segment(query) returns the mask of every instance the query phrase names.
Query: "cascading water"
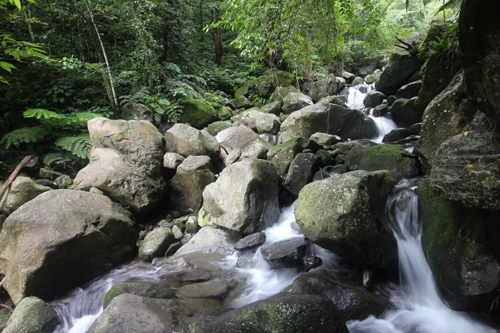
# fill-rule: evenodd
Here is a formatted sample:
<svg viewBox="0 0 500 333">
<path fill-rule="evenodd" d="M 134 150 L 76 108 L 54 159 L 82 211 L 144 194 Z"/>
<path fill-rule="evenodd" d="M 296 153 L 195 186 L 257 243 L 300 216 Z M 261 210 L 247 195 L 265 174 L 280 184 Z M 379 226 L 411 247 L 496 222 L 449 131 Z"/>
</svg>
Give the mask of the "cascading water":
<svg viewBox="0 0 500 333">
<path fill-rule="evenodd" d="M 421 242 L 422 233 L 418 218 L 418 199 L 414 182 L 405 179 L 396 188 L 393 195 L 388 199 L 386 210 L 391 222 L 398 245 L 400 272 L 400 288 L 392 292 L 391 301 L 396 308 L 385 313 L 379 319 L 371 316 L 362 321 L 352 321 L 347 323 L 350 333 L 391 333 L 414 332 L 437 333 L 448 332 L 452 333 L 489 332 L 497 332 L 494 329 L 473 319 L 466 313 L 453 311 L 446 306 L 439 296 L 433 276 L 422 249 Z"/>
</svg>

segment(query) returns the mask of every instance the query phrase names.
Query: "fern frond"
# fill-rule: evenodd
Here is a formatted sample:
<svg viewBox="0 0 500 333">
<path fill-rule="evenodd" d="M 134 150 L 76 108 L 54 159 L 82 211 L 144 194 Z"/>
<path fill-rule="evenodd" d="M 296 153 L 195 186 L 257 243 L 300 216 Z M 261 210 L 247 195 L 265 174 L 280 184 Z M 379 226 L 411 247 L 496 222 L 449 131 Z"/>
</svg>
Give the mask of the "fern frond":
<svg viewBox="0 0 500 333">
<path fill-rule="evenodd" d="M 13 146 L 18 147 L 22 143 L 32 143 L 39 142 L 45 139 L 53 133 L 45 128 L 41 126 L 36 126 L 34 127 L 26 127 L 15 130 L 4 135 L 0 141 L 0 145 L 4 145 L 7 149 Z"/>
<path fill-rule="evenodd" d="M 73 113 L 66 116 L 67 119 L 67 123 L 70 124 L 82 122 L 86 122 L 94 118 L 101 117 L 102 117 L 102 115 L 97 113 L 85 112 L 75 112 L 77 113 Z"/>
<path fill-rule="evenodd" d="M 48 119 L 60 119 L 65 118 L 65 116 L 61 114 L 59 114 L 53 111 L 51 111 L 44 109 L 29 109 L 24 112 L 23 115 L 25 118 Z"/>
<path fill-rule="evenodd" d="M 55 153 L 51 153 L 44 155 L 42 160 L 44 165 L 48 167 L 53 169 L 55 167 L 68 164 L 74 162 L 75 158 L 74 155 L 68 154 L 70 153 L 60 152 L 53 152 Z"/>
<path fill-rule="evenodd" d="M 88 133 L 83 133 L 76 136 L 67 136 L 59 138 L 55 141 L 55 145 L 61 148 L 70 152 L 74 155 L 79 157 L 83 159 L 89 159 L 91 149 L 93 145 Z"/>
</svg>

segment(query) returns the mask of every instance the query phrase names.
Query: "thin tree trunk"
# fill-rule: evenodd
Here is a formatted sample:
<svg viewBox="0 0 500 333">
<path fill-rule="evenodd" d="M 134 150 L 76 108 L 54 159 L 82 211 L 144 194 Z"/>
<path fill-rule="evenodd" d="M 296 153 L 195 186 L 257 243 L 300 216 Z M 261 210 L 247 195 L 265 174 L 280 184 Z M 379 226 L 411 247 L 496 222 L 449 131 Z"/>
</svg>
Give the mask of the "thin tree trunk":
<svg viewBox="0 0 500 333">
<path fill-rule="evenodd" d="M 215 49 L 215 59 L 214 61 L 215 65 L 220 66 L 221 62 L 223 49 L 222 50 L 221 34 L 221 30 L 219 26 L 216 28 Z M 220 21 L 219 3 L 216 7 L 214 10 L 214 21 L 215 23 Z"/>
</svg>

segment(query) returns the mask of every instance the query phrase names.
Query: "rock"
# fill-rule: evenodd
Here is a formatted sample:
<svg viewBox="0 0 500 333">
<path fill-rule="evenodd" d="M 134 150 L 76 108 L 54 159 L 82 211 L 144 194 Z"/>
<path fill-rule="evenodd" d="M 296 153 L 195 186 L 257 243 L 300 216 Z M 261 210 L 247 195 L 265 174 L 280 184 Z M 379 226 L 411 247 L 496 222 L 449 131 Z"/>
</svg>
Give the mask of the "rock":
<svg viewBox="0 0 500 333">
<path fill-rule="evenodd" d="M 178 289 L 176 293 L 176 297 L 180 299 L 187 298 L 220 298 L 227 294 L 228 289 L 227 285 L 223 282 L 219 280 L 212 280 L 210 281 L 190 284 L 183 286 Z"/>
<path fill-rule="evenodd" d="M 353 86 L 360 85 L 364 83 L 364 79 L 361 77 L 358 76 L 352 81 L 351 86 Z"/>
<path fill-rule="evenodd" d="M 436 152 L 442 143 L 449 138 L 462 132 L 463 128 L 472 120 L 476 112 L 475 108 L 465 96 L 466 89 L 463 71 L 458 73 L 448 87 L 435 98 L 424 111 L 421 136 L 415 147 L 415 154 L 421 156 L 429 170 Z"/>
<path fill-rule="evenodd" d="M 245 159 L 225 168 L 220 174 L 216 182 L 207 186 L 203 193 L 203 206 L 199 216 L 199 226 L 214 225 L 237 231 L 243 234 L 250 234 L 261 230 L 277 219 L 279 215 L 278 195 L 279 191 L 279 178 L 272 163 L 264 160 L 252 159 Z"/>
<path fill-rule="evenodd" d="M 242 96 L 246 96 L 249 92 L 250 88 L 250 86 L 249 84 L 245 84 L 245 85 L 237 89 L 234 95 L 235 98 Z"/>
<path fill-rule="evenodd" d="M 378 70 L 377 71 L 371 74 L 366 76 L 364 80 L 366 83 L 370 84 L 374 83 L 378 80 L 379 80 L 382 74 L 382 71 Z"/>
<path fill-rule="evenodd" d="M 500 89 L 500 23 L 496 18 L 496 13 L 500 12 L 500 2 L 493 0 L 467 0 L 463 5 L 459 19 L 459 45 L 460 53 L 463 57 L 467 94 L 471 101 L 478 109 L 486 114 L 493 119 L 500 120 L 500 97 L 498 93 Z"/>
<path fill-rule="evenodd" d="M 313 103 L 312 99 L 308 96 L 299 92 L 289 92 L 283 99 L 283 104 L 282 109 L 284 114 L 290 114 L 295 111 L 299 110 L 307 106 L 312 105 L 313 105 Z"/>
<path fill-rule="evenodd" d="M 389 142 L 396 142 L 409 136 L 409 130 L 405 128 L 398 128 L 393 130 L 384 136 L 382 142 L 386 143 Z"/>
<path fill-rule="evenodd" d="M 264 133 L 268 133 L 277 134 L 280 128 L 281 123 L 279 117 L 273 114 L 266 113 L 261 111 L 257 109 L 251 109 L 243 112 L 239 124 L 247 127 L 251 129 L 255 132 L 260 134 Z"/>
<path fill-rule="evenodd" d="M 380 91 L 386 95 L 390 95 L 395 94 L 400 87 L 408 83 L 413 74 L 420 69 L 424 62 L 419 57 L 406 54 L 400 54 L 394 53 L 390 59 L 390 63 L 381 75 L 379 80 L 375 84 L 376 90 Z"/>
<path fill-rule="evenodd" d="M 309 241 L 301 237 L 293 238 L 275 242 L 260 247 L 261 252 L 264 259 L 272 268 L 300 267 L 301 263 L 309 245 Z"/>
<path fill-rule="evenodd" d="M 343 71 L 340 76 L 345 79 L 345 80 L 347 84 L 351 84 L 355 78 L 356 76 L 353 74 L 349 72 L 345 71 Z"/>
<path fill-rule="evenodd" d="M 254 233 L 247 236 L 243 238 L 235 244 L 234 248 L 238 251 L 245 251 L 254 249 L 260 246 L 265 243 L 266 239 L 266 235 L 262 232 L 257 232 L 259 233 Z"/>
<path fill-rule="evenodd" d="M 184 271 L 180 273 L 173 275 L 173 276 L 177 281 L 182 282 L 205 282 L 211 279 L 211 274 L 207 271 L 198 267 L 194 266 L 195 267 L 190 267 Z"/>
<path fill-rule="evenodd" d="M 152 122 L 153 120 L 153 113 L 150 107 L 143 104 L 137 103 L 127 103 L 123 109 L 120 115 L 121 119 L 129 121 L 130 120 L 144 120 Z"/>
<path fill-rule="evenodd" d="M 166 183 L 161 174 L 161 165 L 163 157 L 163 137 L 151 123 L 144 121 L 109 120 L 104 118 L 95 118 L 87 122 L 89 131 L 93 144 L 89 164 L 78 173 L 74 180 L 74 187 L 85 190 L 95 187 L 101 190 L 114 200 L 129 207 L 138 214 L 144 214 L 150 212 L 156 205 L 162 201 L 166 187 Z"/>
<path fill-rule="evenodd" d="M 199 130 L 185 124 L 181 124 L 177 123 L 165 133 L 165 148 L 167 152 L 172 152 L 177 153 L 185 157 L 192 155 L 196 156 L 201 155 L 206 155 L 213 158 L 218 156 L 220 153 L 220 146 L 216 139 L 204 130 Z"/>
<path fill-rule="evenodd" d="M 498 211 L 492 212 L 481 210 L 470 210 L 457 203 L 442 198 L 434 193 L 428 181 L 424 181 L 418 186 L 419 208 L 419 213 L 423 226 L 422 246 L 434 276 L 441 295 L 451 308 L 458 311 L 489 312 L 490 306 L 498 295 L 498 289 L 500 285 L 500 248 L 498 241 L 500 234 L 500 228 L 497 222 L 500 218 Z"/>
<path fill-rule="evenodd" d="M 389 304 L 389 300 L 387 298 L 353 285 L 349 285 L 340 281 L 323 269 L 319 269 L 301 276 L 296 279 L 288 290 L 289 292 L 297 294 L 322 295 L 330 299 L 335 305 L 344 321 L 353 320 L 362 320 L 371 315 L 379 317 Z"/>
<path fill-rule="evenodd" d="M 195 128 L 200 129 L 217 120 L 217 113 L 211 104 L 203 100 L 193 99 L 189 99 L 184 101 L 184 106 L 183 111 L 179 118 L 179 122 L 186 123 Z"/>
<path fill-rule="evenodd" d="M 376 107 L 382 103 L 382 101 L 386 99 L 386 97 L 382 92 L 375 90 L 371 90 L 366 96 L 363 101 L 363 104 L 368 108 Z"/>
<path fill-rule="evenodd" d="M 123 294 L 132 294 L 138 296 L 142 296 L 156 298 L 171 298 L 175 297 L 175 293 L 180 284 L 170 277 L 166 277 L 159 281 L 122 281 L 113 284 L 110 290 L 106 293 L 102 302 L 103 304 L 103 309 L 106 309 L 113 299 Z"/>
<path fill-rule="evenodd" d="M 347 167 L 344 165 L 338 165 L 334 166 L 328 166 L 324 168 L 319 171 L 317 171 L 313 177 L 313 181 L 316 181 L 325 179 L 329 177 L 334 177 L 343 173 L 344 173 L 348 172 Z M 300 233 L 302 233 L 301 230 Z"/>
<path fill-rule="evenodd" d="M 1 209 L 4 213 L 9 214 L 13 213 L 14 211 L 27 202 L 35 198 L 42 193 L 52 190 L 52 188 L 36 184 L 30 177 L 17 176 L 11 185 L 4 195 L 1 201 Z"/>
<path fill-rule="evenodd" d="M 279 176 L 284 179 L 287 175 L 290 164 L 297 154 L 302 152 L 305 148 L 307 143 L 305 139 L 300 137 L 295 137 L 279 145 L 272 148 L 267 154 L 267 159 L 273 164 L 278 175 Z"/>
<path fill-rule="evenodd" d="M 181 155 L 176 153 L 169 152 L 171 153 L 165 153 L 163 160 L 163 167 L 167 169 L 169 169 L 175 171 L 179 165 L 183 162 L 185 158 Z"/>
<path fill-rule="evenodd" d="M 444 199 L 457 202 L 470 209 L 484 209 L 492 211 L 500 209 L 500 172 L 496 170 L 500 167 L 500 147 L 497 143 L 500 139 L 500 133 L 496 130 L 494 121 L 479 112 L 472 122 L 464 128 L 464 132 L 452 137 L 444 142 L 437 151 L 432 163 L 433 167 L 429 179 L 429 184 L 435 193 Z"/>
<path fill-rule="evenodd" d="M 176 174 L 168 184 L 168 195 L 170 207 L 183 212 L 190 208 L 194 210 L 201 208 L 203 199 L 202 194 L 206 186 L 215 181 L 214 169 L 211 160 L 208 156 L 188 156 L 177 169 Z"/>
<path fill-rule="evenodd" d="M 276 87 L 275 91 L 273 93 L 270 98 L 270 101 L 273 102 L 279 101 L 279 102 L 283 103 L 283 99 L 291 92 L 298 92 L 297 88 L 296 88 L 292 86 L 283 86 L 279 87 Z M 280 111 L 281 113 L 281 108 Z"/>
<path fill-rule="evenodd" d="M 301 191 L 294 209 L 297 222 L 300 226 L 305 236 L 313 242 L 348 260 L 352 260 L 361 264 L 379 268 L 397 275 L 397 246 L 394 237 L 389 229 L 379 218 L 383 218 L 385 209 L 385 201 L 398 180 L 391 171 L 368 172 L 364 171 L 354 171 L 308 184 Z"/>
<path fill-rule="evenodd" d="M 415 164 L 415 159 L 405 156 L 409 153 L 399 145 L 387 144 L 370 147 L 359 164 L 359 169 L 368 171 L 389 170 L 394 172 L 403 178 L 409 178 L 417 176 L 420 171 Z"/>
<path fill-rule="evenodd" d="M 240 126 L 236 127 L 232 127 L 222 131 L 217 134 L 216 139 L 223 148 L 221 154 L 221 156 L 225 161 L 227 165 L 246 158 L 265 158 L 267 153 L 271 148 L 270 144 L 261 139 L 258 135 L 246 126 Z M 237 155 L 232 160 L 231 157 Z"/>
<path fill-rule="evenodd" d="M 317 158 L 315 154 L 309 153 L 298 153 L 295 157 L 291 162 L 287 176 L 283 185 L 289 192 L 293 194 L 298 195 L 301 189 L 309 182 L 310 182 L 317 166 Z"/>
<path fill-rule="evenodd" d="M 59 177 L 63 175 L 65 175 L 61 173 L 53 170 L 49 170 L 44 168 L 40 168 L 38 175 L 39 178 L 44 179 L 54 180 Z"/>
<path fill-rule="evenodd" d="M 408 128 L 409 134 L 410 135 L 420 135 L 421 133 L 422 123 L 418 123 L 414 124 Z"/>
<path fill-rule="evenodd" d="M 381 104 L 375 107 L 373 111 L 373 116 L 378 117 L 386 116 L 388 112 L 389 108 L 388 104 L 384 104 L 386 103 L 382 104 Z"/>
<path fill-rule="evenodd" d="M 315 103 L 325 97 L 337 94 L 338 90 L 337 79 L 334 74 L 330 74 L 325 78 L 319 81 L 312 83 L 308 94 L 311 98 L 314 103 Z"/>
<path fill-rule="evenodd" d="M 367 138 L 373 138 L 377 136 L 378 132 L 375 124 L 373 120 L 365 115 L 362 111 L 347 108 L 337 105 L 331 105 L 328 128 L 330 134 L 338 135 L 343 139 L 349 139 L 353 140 Z"/>
<path fill-rule="evenodd" d="M 273 114 L 277 116 L 279 116 L 282 110 L 282 102 L 280 101 L 275 101 L 265 105 L 262 107 L 261 108 L 262 111 L 268 113 Z"/>
<path fill-rule="evenodd" d="M 361 144 L 356 143 L 349 151 L 346 156 L 345 159 L 345 166 L 351 171 L 358 170 L 360 166 L 360 164 L 363 158 L 367 152 L 370 148 Z"/>
<path fill-rule="evenodd" d="M 358 69 L 357 73 L 360 77 L 364 77 L 373 73 L 376 69 L 377 68 L 373 65 L 366 65 L 368 66 L 363 66 Z"/>
<path fill-rule="evenodd" d="M 328 102 L 324 101 L 304 108 L 291 114 L 282 124 L 281 128 L 282 134 L 282 141 L 285 142 L 296 136 L 308 139 L 313 133 L 320 132 L 327 133 L 327 122 L 330 105 Z"/>
<path fill-rule="evenodd" d="M 225 121 L 217 121 L 212 123 L 207 126 L 207 132 L 214 137 L 220 132 L 228 128 L 232 127 L 232 125 Z"/>
<path fill-rule="evenodd" d="M 338 135 L 334 135 L 325 133 L 317 132 L 310 136 L 310 140 L 317 143 L 319 145 L 323 147 L 325 147 L 332 146 L 341 141 L 341 139 Z"/>
<path fill-rule="evenodd" d="M 62 189 L 67 188 L 73 184 L 73 181 L 70 176 L 66 175 L 62 175 L 55 179 L 55 181 L 58 186 L 58 187 Z"/>
<path fill-rule="evenodd" d="M 175 224 L 172 228 L 172 232 L 174 236 L 175 239 L 178 240 L 182 239 L 183 235 L 182 230 L 176 225 Z"/>
<path fill-rule="evenodd" d="M 60 320 L 55 310 L 54 310 L 43 301 L 35 296 L 31 296 L 25 298 L 18 304 L 7 323 L 6 328 L 1 332 L 10 333 L 33 333 L 37 332 L 44 333 L 53 333 L 58 325 L 61 324 Z"/>
<path fill-rule="evenodd" d="M 389 109 L 393 117 L 394 122 L 400 127 L 408 127 L 416 123 L 422 122 L 422 114 L 415 106 L 415 102 L 416 98 L 408 99 L 399 98 L 393 103 Z"/>
<path fill-rule="evenodd" d="M 317 161 L 319 166 L 322 167 L 324 167 L 333 164 L 333 159 L 330 154 L 326 150 L 322 149 L 319 149 L 316 153 Z"/>
<path fill-rule="evenodd" d="M 415 97 L 419 95 L 419 92 L 422 86 L 422 80 L 418 80 L 405 85 L 398 89 L 397 93 L 396 94 L 398 98 L 404 98 L 409 99 Z"/>
<path fill-rule="evenodd" d="M 164 256 L 166 251 L 170 245 L 176 242 L 174 235 L 171 229 L 167 227 L 160 227 L 156 228 L 147 234 L 139 249 L 139 258 L 146 261 L 152 261 L 156 257 L 160 257 Z"/>
<path fill-rule="evenodd" d="M 186 224 L 186 233 L 196 233 L 198 225 L 196 218 L 197 217 L 191 216 L 190 216 L 187 221 Z"/>
<path fill-rule="evenodd" d="M 240 96 L 236 98 L 235 97 L 234 104 L 237 109 L 248 109 L 254 106 L 254 105 L 249 99 L 244 96 Z"/>
<path fill-rule="evenodd" d="M 53 190 L 42 194 L 19 208 L 5 220 L 0 236 L 0 261 L 1 273 L 7 276 L 3 286 L 7 290 L 13 301 L 17 304 L 26 296 L 31 295 L 45 299 L 49 299 L 69 289 L 85 283 L 132 256 L 135 251 L 136 234 L 132 214 L 105 196 L 81 191 L 61 190 Z"/>
</svg>

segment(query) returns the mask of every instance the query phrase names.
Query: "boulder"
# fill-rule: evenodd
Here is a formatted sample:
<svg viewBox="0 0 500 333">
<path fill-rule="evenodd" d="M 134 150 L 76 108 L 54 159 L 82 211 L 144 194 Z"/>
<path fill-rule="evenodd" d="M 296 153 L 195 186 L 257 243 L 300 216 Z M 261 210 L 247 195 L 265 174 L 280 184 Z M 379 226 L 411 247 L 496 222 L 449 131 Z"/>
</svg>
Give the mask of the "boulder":
<svg viewBox="0 0 500 333">
<path fill-rule="evenodd" d="M 124 120 L 146 120 L 152 122 L 153 120 L 153 113 L 150 107 L 140 103 L 127 103 L 123 109 L 120 116 Z"/>
<path fill-rule="evenodd" d="M 360 166 L 361 161 L 364 157 L 367 152 L 367 151 L 371 148 L 364 145 L 357 143 L 355 143 L 352 147 L 347 153 L 345 157 L 345 166 L 351 171 L 358 170 Z"/>
<path fill-rule="evenodd" d="M 202 282 L 185 285 L 179 288 L 176 293 L 176 297 L 180 299 L 187 298 L 221 298 L 226 295 L 228 289 L 227 284 L 219 280 L 212 280 L 210 281 Z"/>
<path fill-rule="evenodd" d="M 395 94 L 400 87 L 408 83 L 410 79 L 415 72 L 419 71 L 424 62 L 421 59 L 415 55 L 393 53 L 391 56 L 390 61 L 387 67 L 381 75 L 379 80 L 375 84 L 376 90 L 380 91 L 386 95 L 390 95 Z"/>
<path fill-rule="evenodd" d="M 379 219 L 384 217 L 385 201 L 399 179 L 392 172 L 388 171 L 369 172 L 365 171 L 353 171 L 330 178 L 308 184 L 301 191 L 294 209 L 297 222 L 300 226 L 304 235 L 313 242 L 348 260 L 364 265 L 382 269 L 393 274 L 397 274 L 397 265 L 398 261 L 396 240 L 388 227 Z"/>
<path fill-rule="evenodd" d="M 460 12 L 459 23 L 459 48 L 463 57 L 467 94 L 473 104 L 480 110 L 493 119 L 500 120 L 500 73 L 500 24 L 495 15 L 500 12 L 500 2 L 493 0 L 466 0 Z"/>
<path fill-rule="evenodd" d="M 375 90 L 371 90 L 365 97 L 363 101 L 363 103 L 365 107 L 370 108 L 375 107 L 381 104 L 384 99 L 386 99 L 386 97 L 382 92 Z"/>
<path fill-rule="evenodd" d="M 23 299 L 17 306 L 7 322 L 7 327 L 1 332 L 10 333 L 52 333 L 56 330 L 57 326 L 61 324 L 60 320 L 55 310 L 53 309 L 42 300 L 34 296 L 30 296 Z"/>
<path fill-rule="evenodd" d="M 379 134 L 375 123 L 372 119 L 365 115 L 362 111 L 343 107 L 342 106 L 333 104 L 330 109 L 330 114 L 328 120 L 328 133 L 340 136 L 343 139 L 349 139 L 353 140 L 367 138 L 374 138 Z"/>
<path fill-rule="evenodd" d="M 249 92 L 250 88 L 250 86 L 249 84 L 245 84 L 245 85 L 237 89 L 234 95 L 235 98 L 242 96 L 246 96 Z"/>
<path fill-rule="evenodd" d="M 275 221 L 279 216 L 278 194 L 280 182 L 272 163 L 264 160 L 254 159 L 244 159 L 225 168 L 220 174 L 216 182 L 207 186 L 203 193 L 203 206 L 200 214 L 199 225 L 214 225 L 237 231 L 243 234 L 250 234 L 261 230 Z"/>
<path fill-rule="evenodd" d="M 377 106 L 373 109 L 373 116 L 377 117 L 381 117 L 386 116 L 389 110 L 389 105 L 384 103 Z"/>
<path fill-rule="evenodd" d="M 216 121 L 218 122 L 214 122 L 208 125 L 206 131 L 211 135 L 215 137 L 218 133 L 228 128 L 232 127 L 232 126 L 229 122 L 225 121 Z"/>
<path fill-rule="evenodd" d="M 300 267 L 302 263 L 302 259 L 306 253 L 307 249 L 309 245 L 309 241 L 302 237 L 297 237 L 293 238 L 274 242 L 270 244 L 261 246 L 260 250 L 265 261 L 273 268 L 277 268 Z"/>
<path fill-rule="evenodd" d="M 360 77 L 364 77 L 373 73 L 376 69 L 377 68 L 373 65 L 366 65 L 368 66 L 363 66 L 358 69 L 357 73 Z"/>
<path fill-rule="evenodd" d="M 237 109 L 248 109 L 254 106 L 254 105 L 249 99 L 244 96 L 240 96 L 234 99 L 234 104 Z"/>
<path fill-rule="evenodd" d="M 386 143 L 391 142 L 396 142 L 409 136 L 409 130 L 405 128 L 397 128 L 386 134 L 383 138 L 382 142 Z"/>
<path fill-rule="evenodd" d="M 0 236 L 0 263 L 1 271 L 6 277 L 3 287 L 7 290 L 13 301 L 17 304 L 26 296 L 31 295 L 45 299 L 49 299 L 69 289 L 85 283 L 108 270 L 113 266 L 131 257 L 135 252 L 136 233 L 132 214 L 105 196 L 81 191 L 61 190 L 52 190 L 44 193 L 19 208 L 5 220 Z"/>
<path fill-rule="evenodd" d="M 415 102 L 416 98 L 406 99 L 402 98 L 398 98 L 391 106 L 388 111 L 391 112 L 394 122 L 400 127 L 409 127 L 416 123 L 422 122 L 422 113 L 415 106 Z"/>
<path fill-rule="evenodd" d="M 270 101 L 273 102 L 280 101 L 278 102 L 283 103 L 283 99 L 291 92 L 298 92 L 297 88 L 293 86 L 279 86 L 281 87 L 276 87 L 275 91 L 273 93 L 270 98 Z M 282 111 L 280 108 L 280 112 Z"/>
<path fill-rule="evenodd" d="M 313 133 L 320 132 L 327 133 L 327 122 L 330 105 L 327 101 L 323 100 L 315 104 L 311 105 L 293 113 L 283 122 L 281 127 L 282 137 L 282 141 L 285 142 L 296 136 L 308 139 Z"/>
<path fill-rule="evenodd" d="M 164 154 L 163 149 L 163 137 L 151 123 L 144 121 L 109 120 L 104 118 L 95 118 L 88 121 L 88 127 L 93 146 L 90 156 L 90 163 L 78 173 L 74 180 L 74 187 L 85 190 L 95 187 L 101 190 L 114 200 L 130 208 L 137 213 L 142 214 L 150 212 L 156 205 L 162 201 L 166 187 L 166 183 L 161 173 L 161 165 Z"/>
<path fill-rule="evenodd" d="M 278 175 L 279 176 L 284 179 L 287 175 L 290 164 L 297 154 L 302 152 L 305 148 L 307 143 L 305 139 L 300 137 L 295 137 L 279 145 L 272 148 L 267 154 L 267 158 L 274 166 Z"/>
<path fill-rule="evenodd" d="M 246 158 L 265 158 L 267 153 L 270 149 L 271 145 L 262 139 L 254 132 L 246 126 L 238 126 L 229 128 L 218 133 L 216 137 L 217 142 L 223 147 L 221 154 L 221 156 L 225 161 L 227 165 Z"/>
<path fill-rule="evenodd" d="M 345 71 L 343 71 L 340 76 L 345 79 L 345 80 L 347 84 L 351 84 L 355 78 L 357 76 L 352 73 Z"/>
<path fill-rule="evenodd" d="M 168 202 L 170 207 L 174 209 L 182 212 L 186 211 L 190 208 L 194 210 L 201 208 L 203 199 L 202 194 L 206 186 L 215 181 L 214 169 L 211 160 L 208 156 L 188 156 L 179 166 L 175 175 L 168 184 Z"/>
<path fill-rule="evenodd" d="M 318 102 L 320 100 L 325 97 L 337 94 L 338 90 L 337 83 L 337 79 L 334 74 L 330 74 L 325 78 L 319 81 L 312 83 L 310 87 L 308 95 L 309 95 L 314 103 Z"/>
<path fill-rule="evenodd" d="M 271 76 L 267 75 L 262 75 L 255 79 L 252 84 L 254 89 L 260 97 L 265 98 L 267 98 L 271 92 L 272 86 L 272 80 Z"/>
<path fill-rule="evenodd" d="M 405 85 L 398 89 L 397 93 L 396 94 L 398 98 L 404 98 L 409 99 L 415 97 L 419 95 L 419 92 L 422 86 L 422 80 L 419 80 L 412 82 Z"/>
<path fill-rule="evenodd" d="M 279 116 L 282 110 L 282 102 L 280 101 L 275 101 L 270 103 L 269 103 L 261 107 L 261 110 L 264 112 L 276 115 L 277 116 Z"/>
<path fill-rule="evenodd" d="M 403 178 L 409 178 L 417 176 L 420 171 L 415 164 L 415 159 L 408 157 L 409 153 L 405 149 L 398 145 L 385 144 L 383 145 L 379 145 L 369 148 L 367 152 L 364 155 L 359 165 L 359 169 L 368 171 L 387 170 L 393 171 L 399 176 Z"/>
<path fill-rule="evenodd" d="M 312 153 L 298 153 L 291 162 L 285 181 L 283 185 L 289 192 L 295 195 L 298 195 L 300 191 L 305 185 L 311 181 L 317 166 L 317 156 Z"/>
<path fill-rule="evenodd" d="M 299 92 L 289 92 L 283 99 L 283 104 L 282 109 L 284 114 L 290 114 L 295 111 L 299 110 L 307 106 L 312 105 L 313 105 L 313 103 L 312 99 L 308 96 Z"/>
<path fill-rule="evenodd" d="M 281 123 L 279 117 L 273 114 L 263 112 L 258 109 L 251 109 L 242 113 L 242 115 L 239 124 L 247 127 L 251 129 L 258 134 L 267 133 L 277 134 L 280 128 Z"/>
<path fill-rule="evenodd" d="M 472 120 L 476 112 L 476 109 L 465 96 L 466 89 L 463 71 L 460 71 L 455 77 L 446 89 L 441 92 L 429 105 L 425 110 L 423 116 L 421 136 L 415 147 L 415 153 L 422 157 L 429 170 L 433 159 L 436 152 L 442 143 L 449 138 L 462 132 L 463 128 Z"/>
<path fill-rule="evenodd" d="M 334 135 L 325 133 L 317 132 L 310 136 L 310 141 L 312 141 L 323 147 L 327 147 L 332 146 L 341 141 L 341 139 L 338 135 Z"/>
<path fill-rule="evenodd" d="M 176 153 L 169 152 L 171 153 L 166 152 L 164 156 L 163 161 L 163 167 L 167 169 L 169 169 L 175 171 L 179 165 L 183 162 L 185 158 L 181 155 Z"/>
<path fill-rule="evenodd" d="M 498 170 L 500 165 L 500 147 L 498 143 L 500 139 L 500 135 L 495 122 L 482 113 L 478 113 L 472 122 L 464 128 L 463 133 L 454 136 L 444 142 L 437 151 L 432 163 L 433 167 L 429 179 L 429 185 L 438 195 L 444 199 L 457 202 L 470 209 L 484 209 L 492 211 L 500 209 L 500 174 Z"/>
<path fill-rule="evenodd" d="M 364 83 L 365 82 L 363 78 L 358 76 L 352 81 L 351 86 L 353 86 L 360 85 Z"/>
<path fill-rule="evenodd" d="M 382 74 L 382 71 L 378 70 L 375 71 L 375 72 L 371 74 L 366 76 L 364 80 L 367 84 L 372 84 L 379 80 Z"/>
<path fill-rule="evenodd" d="M 259 232 L 257 233 L 251 234 L 243 238 L 235 244 L 234 248 L 238 251 L 246 251 L 251 250 L 258 247 L 265 243 L 266 239 L 266 236 L 264 232 Z"/>
<path fill-rule="evenodd" d="M 179 118 L 180 122 L 188 124 L 195 128 L 200 129 L 217 120 L 217 113 L 211 104 L 203 100 L 195 99 L 189 99 L 184 101 L 183 111 Z"/>
<path fill-rule="evenodd" d="M 180 283 L 169 276 L 158 281 L 137 280 L 127 281 L 121 281 L 113 284 L 109 291 L 107 291 L 102 302 L 103 309 L 106 309 L 113 299 L 122 294 L 130 294 L 154 298 L 170 298 L 174 297 L 176 291 L 180 285 Z"/>
<path fill-rule="evenodd" d="M 315 295 L 295 295 L 282 293 L 234 310 L 227 311 L 218 316 L 203 315 L 190 320 L 187 331 L 191 333 L 230 332 L 271 332 L 278 333 L 301 332 L 321 333 L 325 332 L 347 333 L 348 330 L 332 302 L 323 296 Z"/>
<path fill-rule="evenodd" d="M 33 199 L 42 193 L 52 190 L 52 188 L 36 184 L 32 179 L 28 177 L 18 176 L 12 183 L 0 201 L 1 205 L 1 209 L 5 214 L 10 214 L 27 202 Z"/>
<path fill-rule="evenodd" d="M 192 155 L 196 156 L 201 155 L 206 155 L 213 158 L 218 156 L 220 153 L 220 146 L 216 139 L 204 130 L 200 130 L 185 124 L 177 123 L 165 133 L 165 150 L 168 152 L 172 152 L 177 153 L 186 157 Z"/>
<path fill-rule="evenodd" d="M 498 242 L 500 235 L 500 228 L 497 222 L 500 218 L 499 212 L 490 212 L 483 210 L 474 210 L 468 209 L 457 203 L 445 199 L 437 195 L 433 191 L 429 181 L 424 181 L 418 186 L 419 208 L 420 219 L 423 224 L 422 246 L 442 297 L 451 308 L 458 311 L 489 312 L 491 304 L 497 298 L 500 285 L 500 246 Z M 498 309 L 494 309 L 492 316 L 498 315 Z"/>
<path fill-rule="evenodd" d="M 146 261 L 151 261 L 155 258 L 164 256 L 169 246 L 176 242 L 174 235 L 171 229 L 167 227 L 158 227 L 153 230 L 147 234 L 139 249 L 139 258 Z"/>
</svg>

